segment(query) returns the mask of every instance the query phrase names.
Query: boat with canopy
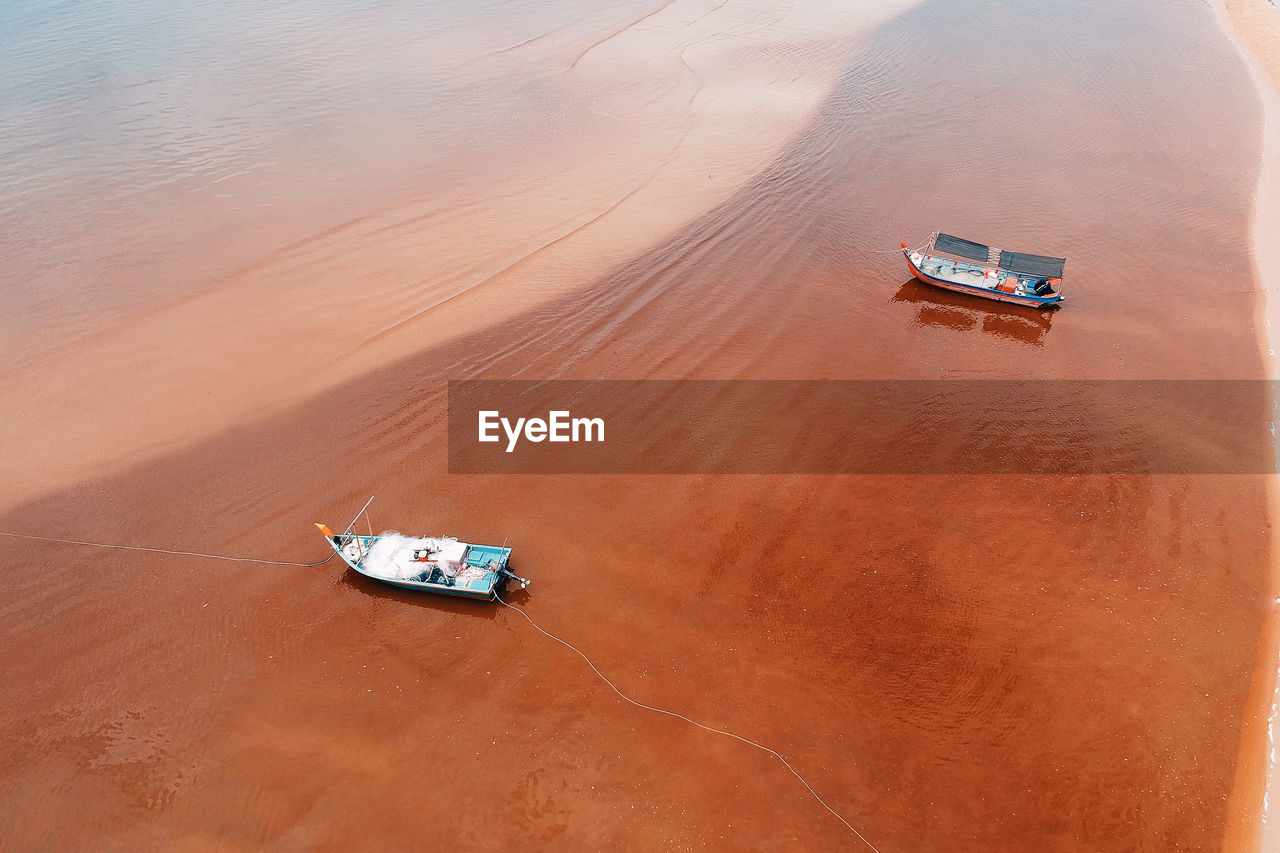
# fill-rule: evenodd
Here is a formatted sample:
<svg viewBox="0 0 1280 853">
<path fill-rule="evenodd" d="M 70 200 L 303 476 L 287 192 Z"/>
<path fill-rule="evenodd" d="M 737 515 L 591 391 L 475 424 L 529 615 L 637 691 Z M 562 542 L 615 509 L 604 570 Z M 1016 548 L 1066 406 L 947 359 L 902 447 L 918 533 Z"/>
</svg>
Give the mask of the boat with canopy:
<svg viewBox="0 0 1280 853">
<path fill-rule="evenodd" d="M 1065 259 L 1004 250 L 934 231 L 926 242 L 911 250 L 904 241 L 899 245 L 915 278 L 931 286 L 999 301 L 1041 308 L 1051 307 L 1063 302 L 1062 279 Z"/>
</svg>

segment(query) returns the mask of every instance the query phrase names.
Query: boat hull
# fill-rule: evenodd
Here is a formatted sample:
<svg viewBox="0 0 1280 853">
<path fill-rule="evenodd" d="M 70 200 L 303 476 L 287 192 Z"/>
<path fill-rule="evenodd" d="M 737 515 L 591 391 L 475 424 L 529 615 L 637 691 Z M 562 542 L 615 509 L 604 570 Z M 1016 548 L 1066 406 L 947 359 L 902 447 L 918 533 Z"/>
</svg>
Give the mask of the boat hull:
<svg viewBox="0 0 1280 853">
<path fill-rule="evenodd" d="M 329 539 L 330 545 L 348 566 L 363 576 L 387 585 L 406 590 L 449 597 L 485 601 L 493 601 L 503 577 L 502 573 L 495 571 L 491 573 L 491 580 L 484 586 L 478 589 L 433 582 L 387 577 L 369 572 L 361 565 L 359 560 L 353 560 L 344 548 L 340 547 L 334 539 Z M 499 557 L 501 570 L 506 568 L 511 549 L 497 546 L 471 546 L 486 553 L 490 553 Z M 367 548 L 377 537 L 357 536 Z"/>
<path fill-rule="evenodd" d="M 1031 295 L 1023 295 L 964 284 L 934 277 L 921 270 L 912 260 L 908 251 L 903 249 L 903 255 L 909 269 L 915 278 L 928 285 L 953 292 L 962 293 L 994 301 L 1027 306 L 1042 309 L 1049 308 L 1058 305 L 1063 299 L 1061 294 L 1045 297 L 1038 297 Z"/>
</svg>

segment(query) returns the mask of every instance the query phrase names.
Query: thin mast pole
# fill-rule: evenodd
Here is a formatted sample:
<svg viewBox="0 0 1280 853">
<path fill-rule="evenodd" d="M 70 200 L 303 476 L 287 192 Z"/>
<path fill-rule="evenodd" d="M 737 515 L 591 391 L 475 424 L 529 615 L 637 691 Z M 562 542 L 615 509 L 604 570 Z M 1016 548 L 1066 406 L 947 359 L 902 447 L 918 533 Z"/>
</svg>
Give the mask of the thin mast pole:
<svg viewBox="0 0 1280 853">
<path fill-rule="evenodd" d="M 358 520 L 365 512 L 375 496 L 371 496 L 367 502 L 355 516 L 343 535 L 346 536 L 351 534 L 355 524 Z M 364 556 L 363 546 L 358 535 L 355 538 L 360 556 L 360 562 L 363 562 Z"/>
<path fill-rule="evenodd" d="M 346 529 L 343 535 L 350 534 L 355 524 L 371 503 L 375 496 L 371 496 L 366 503 L 356 515 L 353 519 L 351 523 Z"/>
</svg>

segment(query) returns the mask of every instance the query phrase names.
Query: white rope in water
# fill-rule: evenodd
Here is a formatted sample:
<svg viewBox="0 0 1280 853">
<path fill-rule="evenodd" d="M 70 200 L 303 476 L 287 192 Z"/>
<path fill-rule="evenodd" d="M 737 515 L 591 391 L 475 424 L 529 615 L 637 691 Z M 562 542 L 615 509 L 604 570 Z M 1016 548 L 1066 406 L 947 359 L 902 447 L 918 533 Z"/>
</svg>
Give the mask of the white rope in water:
<svg viewBox="0 0 1280 853">
<path fill-rule="evenodd" d="M 599 670 L 586 654 L 572 644 L 542 628 L 522 609 L 508 603 L 495 592 L 495 596 L 502 605 L 519 613 L 536 630 L 551 639 L 565 646 L 581 657 L 600 679 L 606 683 L 617 695 L 627 702 L 637 707 L 683 720 L 700 729 L 729 737 L 767 753 L 778 759 L 801 783 L 818 802 L 850 830 L 853 834 L 873 851 L 879 853 L 878 849 L 839 813 L 833 809 L 787 761 L 780 753 L 757 742 L 731 732 L 706 725 L 679 713 L 640 702 L 627 695 Z"/>
<path fill-rule="evenodd" d="M 734 739 L 771 755 L 780 761 L 789 772 L 794 775 L 815 799 L 875 853 L 879 850 L 847 820 L 828 804 L 779 752 L 762 744 L 731 732 L 704 724 L 679 713 L 637 701 L 626 694 L 598 669 L 588 656 L 574 645 L 542 628 L 523 610 L 508 603 L 495 592 L 495 598 L 504 606 L 519 613 L 535 630 L 570 649 L 584 660 L 597 676 L 621 698 L 636 707 L 680 719 L 700 729 Z M 223 555 L 141 546 L 115 544 L 5 532 L 0 532 L 0 536 L 20 539 L 112 549 L 179 555 L 238 562 L 286 566 L 313 567 L 326 563 L 336 552 L 320 561 L 305 563 Z"/>
<path fill-rule="evenodd" d="M 149 552 L 198 557 L 228 561 L 287 566 L 314 567 L 325 563 L 334 556 L 336 552 L 331 553 L 323 560 L 310 563 L 304 563 L 222 555 L 149 547 L 113 544 L 4 532 L 0 532 L 0 536 L 38 541 L 61 543 L 112 549 Z"/>
</svg>

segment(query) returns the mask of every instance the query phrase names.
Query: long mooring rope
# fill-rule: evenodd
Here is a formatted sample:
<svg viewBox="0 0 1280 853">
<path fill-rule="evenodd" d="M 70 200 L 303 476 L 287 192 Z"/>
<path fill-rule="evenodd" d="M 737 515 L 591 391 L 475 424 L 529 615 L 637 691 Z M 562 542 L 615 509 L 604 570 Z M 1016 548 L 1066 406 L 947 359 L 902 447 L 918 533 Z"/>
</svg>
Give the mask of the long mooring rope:
<svg viewBox="0 0 1280 853">
<path fill-rule="evenodd" d="M 508 603 L 495 592 L 495 597 L 504 606 L 517 612 L 536 630 L 547 637 L 565 646 L 581 657 L 600 679 L 612 689 L 620 698 L 637 707 L 680 719 L 700 729 L 734 739 L 771 755 L 781 762 L 801 783 L 816 800 L 874 852 L 879 853 L 878 849 L 847 820 L 827 803 L 781 754 L 775 750 L 738 734 L 701 723 L 677 712 L 640 702 L 627 695 L 596 667 L 589 657 L 574 645 L 542 628 L 522 609 Z"/>
<path fill-rule="evenodd" d="M 222 555 L 140 546 L 113 544 L 4 532 L 0 532 L 0 536 L 38 541 L 61 543 L 112 549 L 149 552 L 198 557 L 228 561 L 287 566 L 314 567 L 328 562 L 337 552 L 332 552 L 323 560 L 310 563 L 304 563 Z"/>
<path fill-rule="evenodd" d="M 729 737 L 773 756 L 793 775 L 820 804 L 875 853 L 879 850 L 847 820 L 824 800 L 792 765 L 776 750 L 732 732 L 704 724 L 677 712 L 647 704 L 631 698 L 598 669 L 589 657 L 574 645 L 542 628 L 522 609 L 508 603 L 495 592 L 495 598 L 505 607 L 517 612 L 538 632 L 568 648 L 582 658 L 597 676 L 622 699 L 636 707 L 679 719 L 705 731 Z M 5 532 L 0 531 L 0 536 L 29 540 L 112 549 L 157 553 L 261 564 L 303 567 L 315 567 L 328 562 L 336 551 L 323 560 L 307 563 L 232 556 L 141 546 L 115 544 Z"/>
</svg>

